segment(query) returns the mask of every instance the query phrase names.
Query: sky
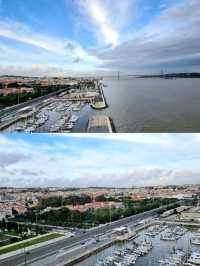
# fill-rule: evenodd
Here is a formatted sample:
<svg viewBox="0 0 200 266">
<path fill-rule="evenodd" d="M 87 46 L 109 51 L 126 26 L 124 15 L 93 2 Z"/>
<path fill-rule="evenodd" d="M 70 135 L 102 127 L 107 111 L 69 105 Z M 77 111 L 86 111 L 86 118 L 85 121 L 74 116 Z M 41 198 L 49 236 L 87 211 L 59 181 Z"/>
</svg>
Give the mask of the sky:
<svg viewBox="0 0 200 266">
<path fill-rule="evenodd" d="M 123 187 L 144 186 L 198 184 L 200 183 L 200 134 L 99 134 L 73 134 L 69 135 L 61 134 L 54 135 L 50 134 L 0 134 L 0 186 L 29 187 L 85 187 L 96 186 Z"/>
<path fill-rule="evenodd" d="M 158 73 L 162 70 L 166 72 L 191 71 L 200 71 L 200 0 L 97 0 L 58 0 L 54 1 L 44 0 L 0 0 L 0 74 L 38 76 L 68 76 L 102 74 L 113 74 L 119 71 L 125 74 L 145 74 Z"/>
</svg>

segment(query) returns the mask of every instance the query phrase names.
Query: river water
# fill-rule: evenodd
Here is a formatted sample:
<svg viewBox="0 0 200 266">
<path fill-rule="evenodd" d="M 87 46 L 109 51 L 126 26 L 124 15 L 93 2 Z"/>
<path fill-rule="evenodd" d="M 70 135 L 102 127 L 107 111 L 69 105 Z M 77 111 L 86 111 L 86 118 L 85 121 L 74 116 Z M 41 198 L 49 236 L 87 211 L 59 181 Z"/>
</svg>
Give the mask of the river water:
<svg viewBox="0 0 200 266">
<path fill-rule="evenodd" d="M 94 115 L 108 115 L 113 119 L 117 132 L 131 132 L 200 132 L 200 79 L 171 79 L 149 78 L 123 78 L 120 80 L 108 78 L 102 82 L 108 86 L 104 88 L 104 93 L 109 106 L 106 110 L 98 111 L 92 110 L 89 106 L 85 106 L 82 110 L 79 122 L 74 129 L 74 132 L 85 132 L 89 118 Z"/>
<path fill-rule="evenodd" d="M 142 257 L 139 257 L 135 265 L 138 266 L 158 266 L 159 264 L 159 259 L 162 259 L 168 257 L 170 253 L 172 253 L 175 247 L 176 249 L 181 249 L 186 253 L 193 251 L 199 251 L 199 247 L 194 245 L 190 245 L 190 237 L 195 233 L 197 232 L 194 231 L 188 231 L 186 234 L 176 241 L 166 241 L 160 240 L 160 234 L 155 237 L 151 239 L 153 245 L 153 249 L 146 255 Z M 122 244 L 114 245 L 111 247 L 97 254 L 90 257 L 84 261 L 80 262 L 74 266 L 92 266 L 96 265 L 99 260 L 103 260 L 107 257 L 112 256 L 115 250 L 123 249 L 127 245 L 127 243 L 123 245 Z M 146 229 L 140 233 L 138 239 L 137 237 L 137 241 L 141 241 L 145 239 L 146 238 L 145 233 Z"/>
<path fill-rule="evenodd" d="M 74 112 L 80 118 L 71 132 L 86 133 L 89 118 L 96 115 L 106 115 L 112 118 L 117 132 L 121 133 L 160 132 L 200 132 L 200 79 L 171 79 L 149 78 L 123 78 L 119 80 L 112 78 L 107 78 L 102 81 L 106 86 L 104 88 L 104 92 L 108 105 L 107 109 L 95 111 L 89 105 L 84 104 L 80 112 Z M 61 117 L 61 113 L 51 112 L 49 114 L 50 119 L 45 125 L 37 129 L 36 132 L 45 133 L 49 132 L 50 127 L 56 123 Z M 6 131 L 14 131 L 16 127 L 22 123 L 20 122 L 9 127 Z"/>
</svg>

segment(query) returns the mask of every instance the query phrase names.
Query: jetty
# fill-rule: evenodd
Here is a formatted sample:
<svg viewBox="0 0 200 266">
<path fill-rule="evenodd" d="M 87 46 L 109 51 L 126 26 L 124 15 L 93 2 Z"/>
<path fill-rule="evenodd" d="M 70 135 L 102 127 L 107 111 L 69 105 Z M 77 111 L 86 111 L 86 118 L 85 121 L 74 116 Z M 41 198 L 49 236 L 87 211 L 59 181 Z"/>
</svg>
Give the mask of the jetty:
<svg viewBox="0 0 200 266">
<path fill-rule="evenodd" d="M 109 106 L 108 105 L 105 98 L 103 90 L 103 86 L 102 82 L 96 81 L 95 85 L 96 87 L 96 91 L 100 92 L 99 93 L 99 96 L 94 98 L 94 101 L 93 99 L 90 105 L 91 107 L 92 108 L 96 110 L 100 110 L 105 109 Z"/>
<path fill-rule="evenodd" d="M 115 128 L 111 118 L 107 116 L 95 116 L 90 119 L 89 120 L 88 124 L 87 133 L 116 133 Z"/>
</svg>

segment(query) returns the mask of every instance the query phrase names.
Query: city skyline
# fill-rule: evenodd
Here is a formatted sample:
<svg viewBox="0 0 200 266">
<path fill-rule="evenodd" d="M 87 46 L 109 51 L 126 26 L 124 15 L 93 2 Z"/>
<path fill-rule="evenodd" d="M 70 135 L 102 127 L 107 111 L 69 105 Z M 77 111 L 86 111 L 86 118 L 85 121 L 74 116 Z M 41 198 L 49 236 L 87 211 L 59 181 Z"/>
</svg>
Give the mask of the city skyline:
<svg viewBox="0 0 200 266">
<path fill-rule="evenodd" d="M 199 0 L 157 0 L 153 3 L 149 0 L 127 0 L 121 1 L 107 0 L 65 0 L 53 1 L 41 0 L 35 1 L 15 0 L 0 0 L 0 74 L 40 76 L 102 74 L 112 74 L 118 71 L 128 74 L 159 73 L 161 69 L 166 72 L 181 71 L 199 71 L 199 56 L 200 52 L 198 44 L 200 39 L 199 29 L 200 5 Z"/>
<path fill-rule="evenodd" d="M 91 187 L 95 186 L 102 187 L 121 187 L 169 185 L 198 184 L 200 175 L 199 160 L 200 134 L 131 134 L 109 135 L 104 134 L 84 135 L 78 134 L 66 136 L 67 135 L 50 135 L 46 134 L 42 135 L 10 134 L 12 135 L 1 135 L 0 140 L 0 186 L 27 187 Z"/>
</svg>

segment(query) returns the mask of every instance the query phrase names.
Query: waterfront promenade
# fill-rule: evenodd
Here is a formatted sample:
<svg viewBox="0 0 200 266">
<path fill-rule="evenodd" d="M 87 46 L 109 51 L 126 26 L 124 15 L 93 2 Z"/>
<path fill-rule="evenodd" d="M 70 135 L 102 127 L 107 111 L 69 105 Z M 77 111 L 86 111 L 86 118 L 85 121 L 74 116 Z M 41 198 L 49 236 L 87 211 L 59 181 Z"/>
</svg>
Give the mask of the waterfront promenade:
<svg viewBox="0 0 200 266">
<path fill-rule="evenodd" d="M 53 256 L 58 255 L 64 248 L 66 251 L 71 248 L 85 242 L 89 239 L 95 239 L 99 237 L 97 236 L 110 234 L 111 230 L 118 228 L 118 227 L 132 224 L 133 225 L 139 221 L 149 218 L 156 214 L 158 211 L 163 210 L 167 207 L 173 207 L 175 204 L 169 204 L 171 205 L 165 206 L 142 213 L 136 215 L 121 219 L 117 221 L 110 223 L 88 230 L 84 233 L 85 232 L 79 232 L 73 237 L 65 239 L 59 240 L 55 243 L 37 248 L 33 249 L 28 256 L 27 261 L 30 264 L 37 263 L 34 265 L 46 265 L 44 264 L 40 264 L 44 259 L 47 260 Z M 19 254 L 17 255 L 8 257 L 8 258 L 0 260 L 0 266 L 24 266 L 24 254 Z M 49 260 L 46 264 L 49 265 Z"/>
</svg>

